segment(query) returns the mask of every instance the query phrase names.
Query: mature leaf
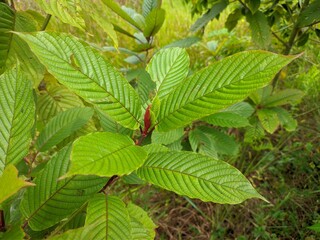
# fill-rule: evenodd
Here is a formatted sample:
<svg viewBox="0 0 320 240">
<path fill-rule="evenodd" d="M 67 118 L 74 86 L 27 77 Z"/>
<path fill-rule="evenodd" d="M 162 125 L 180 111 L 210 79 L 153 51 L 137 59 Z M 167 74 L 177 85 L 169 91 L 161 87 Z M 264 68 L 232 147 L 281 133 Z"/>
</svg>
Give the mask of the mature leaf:
<svg viewBox="0 0 320 240">
<path fill-rule="evenodd" d="M 71 158 L 71 164 L 67 176 L 72 176 L 76 174 L 105 176 L 110 177 L 114 175 L 123 175 L 128 174 L 140 167 L 143 163 L 147 155 L 143 148 L 136 146 L 134 142 L 129 137 L 120 134 L 104 132 L 97 132 L 81 137 L 74 142 Z"/>
<path fill-rule="evenodd" d="M 129 23 L 135 27 L 139 30 L 142 31 L 140 24 L 139 24 L 125 11 L 113 0 L 102 0 L 108 7 L 120 17 L 125 20 Z"/>
<path fill-rule="evenodd" d="M 257 114 L 262 126 L 267 132 L 271 134 L 274 133 L 279 126 L 280 123 L 277 112 L 276 112 L 271 109 L 261 109 L 257 111 Z"/>
<path fill-rule="evenodd" d="M 255 110 L 249 103 L 245 102 L 241 102 L 234 104 L 223 110 L 223 112 L 229 112 L 240 115 L 241 116 L 245 118 L 247 118 L 251 116 L 254 112 Z"/>
<path fill-rule="evenodd" d="M 159 31 L 163 24 L 165 19 L 165 10 L 161 9 L 155 8 L 146 16 L 145 21 L 146 25 L 143 32 L 144 36 L 147 38 L 151 36 L 153 36 Z"/>
<path fill-rule="evenodd" d="M 203 120 L 207 122 L 216 126 L 232 128 L 236 128 L 243 127 L 250 125 L 248 119 L 236 113 L 230 112 L 219 112 L 204 118 Z"/>
<path fill-rule="evenodd" d="M 195 23 L 191 26 L 190 31 L 194 32 L 199 30 L 204 27 L 213 19 L 219 15 L 228 5 L 228 0 L 222 0 L 215 2 L 210 10 L 199 18 Z"/>
<path fill-rule="evenodd" d="M 286 89 L 269 96 L 262 101 L 261 104 L 266 107 L 270 107 L 279 106 L 287 104 L 293 104 L 297 103 L 301 100 L 304 95 L 305 94 L 301 91 L 297 89 Z"/>
<path fill-rule="evenodd" d="M 253 143 L 254 142 L 258 140 L 259 140 L 265 136 L 264 128 L 262 126 L 259 120 L 255 118 L 254 120 L 250 121 L 250 123 L 251 125 L 247 127 L 246 128 L 244 139 L 245 142 Z"/>
<path fill-rule="evenodd" d="M 218 159 L 218 154 L 214 145 L 214 141 L 213 140 L 209 135 L 197 128 L 189 132 L 189 142 L 193 151 L 196 152 Z"/>
<path fill-rule="evenodd" d="M 47 164 L 44 169 L 36 178 L 34 182 L 36 187 L 27 189 L 23 197 L 21 204 L 21 210 L 23 214 L 27 219 L 30 227 L 34 230 L 39 231 L 51 227 L 74 212 L 103 187 L 107 181 L 107 179 L 94 176 L 74 176 L 70 178 L 59 180 L 59 178 L 66 173 L 70 163 L 69 159 L 71 151 L 71 146 L 69 145 L 58 152 Z"/>
<path fill-rule="evenodd" d="M 228 30 L 230 32 L 235 28 L 238 22 L 242 17 L 243 16 L 241 10 L 241 8 L 239 8 L 235 9 L 231 14 L 229 14 L 225 23 L 225 26 Z"/>
<path fill-rule="evenodd" d="M 267 49 L 271 42 L 271 31 L 266 17 L 262 12 L 258 11 L 256 11 L 253 15 L 249 12 L 246 16 L 248 23 L 249 21 L 251 31 L 252 33 L 252 39 L 259 47 L 263 49 Z"/>
<path fill-rule="evenodd" d="M 4 3 L 0 3 L 0 40 L 1 38 L 0 47 L 0 75 L 4 72 L 8 55 L 12 38 L 12 33 L 9 32 L 13 30 L 14 30 L 15 15 L 13 10 L 7 5 Z"/>
<path fill-rule="evenodd" d="M 165 152 L 170 150 L 165 146 L 160 144 L 159 144 L 151 143 L 153 144 L 144 145 L 143 148 L 148 154 L 150 153 Z"/>
<path fill-rule="evenodd" d="M 261 1 L 259 0 L 246 0 L 247 5 L 249 8 L 252 14 L 253 14 L 259 9 Z"/>
<path fill-rule="evenodd" d="M 131 229 L 132 239 L 135 240 L 153 240 L 155 237 L 155 228 L 157 227 L 153 222 L 145 211 L 141 208 L 131 203 L 130 202 L 127 206 L 128 212 L 130 217 L 131 225 Z"/>
<path fill-rule="evenodd" d="M 190 60 L 186 50 L 179 48 L 169 48 L 167 49 L 161 50 L 155 54 L 155 55 L 151 60 L 146 69 L 150 75 L 151 79 L 156 83 L 157 92 L 157 96 L 161 99 L 168 95 L 169 93 L 173 91 L 175 87 L 185 79 L 188 73 Z"/>
<path fill-rule="evenodd" d="M 33 184 L 29 182 L 27 182 L 19 178 L 18 177 L 18 170 L 11 164 L 4 169 L 2 176 L 1 174 L 0 177 L 0 184 L 2 191 L 1 189 L 0 196 L 0 204 L 6 200 L 8 198 L 17 192 L 22 188 L 24 187 L 33 186 Z"/>
<path fill-rule="evenodd" d="M 138 69 L 137 71 L 136 80 L 138 85 L 136 89 L 139 95 L 141 101 L 144 105 L 144 107 L 150 103 L 150 99 L 152 95 L 156 88 L 156 86 L 155 82 L 152 81 L 148 72 L 147 72 L 143 69 Z"/>
<path fill-rule="evenodd" d="M 22 229 L 21 225 L 17 224 L 13 226 L 12 225 L 8 227 L 6 225 L 6 230 L 2 235 L 0 232 L 0 238 L 3 239 L 18 240 L 22 239 L 26 239 L 26 234 Z"/>
<path fill-rule="evenodd" d="M 195 44 L 199 42 L 201 39 L 201 38 L 194 36 L 190 36 L 192 37 L 186 37 L 186 38 L 175 41 L 163 47 L 163 49 L 168 48 L 178 47 L 182 48 L 186 48 L 190 47 Z"/>
<path fill-rule="evenodd" d="M 316 0 L 315 0 L 306 7 L 301 13 L 298 18 L 297 22 L 299 27 L 311 26 L 312 25 L 319 22 L 320 20 L 320 1 Z"/>
<path fill-rule="evenodd" d="M 152 143 L 159 144 L 170 144 L 176 141 L 181 138 L 184 134 L 184 129 L 182 128 L 178 128 L 167 132 L 159 132 L 155 131 L 153 132 L 151 137 Z"/>
<path fill-rule="evenodd" d="M 266 85 L 281 68 L 290 62 L 293 58 L 289 56 L 284 56 L 262 51 L 249 51 L 236 54 L 212 65 L 200 71 L 189 77 L 179 84 L 172 93 L 162 100 L 160 111 L 158 118 L 157 126 L 159 131 L 166 131 L 184 126 L 196 120 L 212 114 L 233 104 L 242 100 L 252 92 Z"/>
<path fill-rule="evenodd" d="M 50 14 L 58 18 L 63 22 L 79 28 L 83 30 L 84 30 L 85 24 L 84 19 L 80 16 L 82 15 L 82 11 L 80 3 L 80 0 L 49 0 L 51 1 L 43 0 L 36 0 L 36 1 L 43 10 L 48 14 Z"/>
<path fill-rule="evenodd" d="M 89 102 L 104 110 L 110 116 L 122 125 L 131 129 L 135 129 L 139 127 L 140 107 L 140 103 L 139 98 L 134 90 L 123 76 L 118 72 L 114 68 L 110 63 L 105 60 L 94 50 L 85 44 L 80 42 L 76 38 L 63 34 L 51 34 L 44 32 L 29 34 L 19 34 L 19 36 L 25 40 L 43 64 L 47 67 L 49 72 L 53 75 L 63 84 Z"/>
<path fill-rule="evenodd" d="M 84 105 L 78 96 L 76 95 L 65 87 L 61 85 L 62 86 L 49 86 L 44 90 L 40 91 L 40 95 L 38 97 L 37 105 L 37 109 L 38 115 L 40 120 L 46 123 L 53 117 L 57 115 L 60 112 L 62 112 L 72 108 L 80 107 L 84 107 Z"/>
<path fill-rule="evenodd" d="M 297 120 L 294 119 L 290 113 L 283 108 L 279 107 L 275 107 L 271 109 L 276 112 L 281 125 L 287 130 L 285 131 L 292 131 L 296 130 L 298 123 L 297 125 Z"/>
<path fill-rule="evenodd" d="M 28 81 L 18 68 L 14 68 L 3 73 L 0 77 L 0 127 L 0 174 L 2 173 L 6 165 L 11 164 L 16 165 L 27 154 L 32 135 L 32 130 L 35 117 L 35 109 L 33 95 L 30 81 Z"/>
<path fill-rule="evenodd" d="M 187 152 L 162 152 L 149 154 L 147 161 L 144 164 L 137 172 L 138 176 L 145 180 L 168 190 L 173 191 L 181 195 L 185 195 L 192 198 L 198 198 L 203 201 L 209 201 L 219 203 L 236 204 L 250 198 L 256 197 L 265 200 L 252 186 L 246 178 L 235 168 L 223 161 L 218 160 L 198 154 Z"/>
<path fill-rule="evenodd" d="M 52 147 L 59 143 L 67 137 L 85 125 L 93 115 L 93 109 L 89 108 L 74 108 L 60 113 L 55 117 L 51 119 L 40 134 L 36 142 L 36 146 L 39 151 L 44 151 L 48 150 Z"/>
<path fill-rule="evenodd" d="M 159 0 L 143 0 L 142 7 L 142 14 L 145 18 L 153 9 L 158 8 L 159 8 L 161 4 L 161 1 Z"/>
</svg>

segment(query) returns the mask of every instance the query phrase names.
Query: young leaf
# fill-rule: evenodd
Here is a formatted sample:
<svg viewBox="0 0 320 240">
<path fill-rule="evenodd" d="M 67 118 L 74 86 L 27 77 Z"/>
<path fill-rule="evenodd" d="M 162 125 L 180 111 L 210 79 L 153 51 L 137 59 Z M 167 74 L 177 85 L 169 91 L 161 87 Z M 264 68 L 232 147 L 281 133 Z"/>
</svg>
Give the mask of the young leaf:
<svg viewBox="0 0 320 240">
<path fill-rule="evenodd" d="M 142 7 L 142 14 L 145 18 L 153 9 L 158 8 L 159 8 L 161 4 L 161 1 L 159 0 L 143 0 Z"/>
<path fill-rule="evenodd" d="M 69 145 L 58 152 L 47 164 L 44 169 L 36 178 L 34 182 L 36 187 L 27 189 L 21 201 L 21 210 L 23 214 L 27 219 L 29 226 L 34 230 L 38 231 L 49 228 L 70 215 L 80 207 L 103 187 L 107 181 L 107 179 L 94 176 L 75 176 L 67 179 L 59 180 L 58 179 L 67 172 L 70 163 L 69 158 L 70 158 L 71 146 Z"/>
<path fill-rule="evenodd" d="M 182 48 L 186 48 L 190 47 L 195 44 L 199 42 L 201 39 L 201 38 L 194 36 L 190 36 L 192 37 L 186 37 L 186 38 L 175 41 L 163 47 L 162 49 L 178 47 Z"/>
<path fill-rule="evenodd" d="M 120 17 L 125 20 L 129 23 L 135 27 L 139 30 L 142 31 L 140 24 L 139 24 L 128 14 L 113 0 L 102 0 L 108 7 Z"/>
<path fill-rule="evenodd" d="M 257 111 L 257 114 L 262 126 L 267 132 L 271 134 L 274 133 L 279 126 L 280 122 L 278 117 L 277 112 L 276 112 L 271 109 L 261 109 Z"/>
<path fill-rule="evenodd" d="M 115 70 L 113 66 L 99 55 L 96 51 L 72 37 L 65 34 L 58 34 L 41 32 L 30 34 L 17 34 L 28 43 L 32 50 L 38 57 L 43 64 L 47 67 L 49 72 L 54 76 L 63 84 L 87 101 L 99 107 L 115 120 L 125 127 L 132 129 L 138 128 L 141 108 L 139 98 L 134 90 L 123 76 Z"/>
<path fill-rule="evenodd" d="M 261 104 L 266 107 L 272 107 L 279 106 L 287 104 L 294 104 L 300 101 L 304 95 L 305 94 L 301 91 L 297 89 L 286 89 L 269 96 L 262 101 Z"/>
<path fill-rule="evenodd" d="M 164 22 L 165 18 L 165 11 L 162 9 L 155 8 L 146 16 L 145 23 L 146 25 L 143 32 L 144 36 L 147 38 L 151 36 L 154 36 L 160 29 Z"/>
<path fill-rule="evenodd" d="M 136 146 L 130 137 L 119 134 L 104 132 L 99 132 L 86 135 L 81 137 L 74 142 L 71 157 L 71 164 L 67 176 L 72 176 L 77 174 L 86 175 L 94 175 L 110 177 L 114 175 L 123 175 L 128 174 L 140 167 L 143 163 L 147 155 L 143 148 Z"/>
<path fill-rule="evenodd" d="M 220 0 L 216 2 L 215 2 L 210 10 L 199 18 L 195 23 L 191 26 L 190 31 L 195 32 L 206 26 L 209 22 L 221 13 L 228 5 L 228 0 Z"/>
<path fill-rule="evenodd" d="M 11 164 L 4 169 L 2 176 L 1 174 L 0 177 L 0 184 L 1 188 L 0 197 L 0 204 L 6 200 L 8 198 L 20 190 L 21 188 L 30 186 L 34 186 L 34 184 L 25 181 L 19 178 L 18 177 L 18 170 Z"/>
<path fill-rule="evenodd" d="M 203 120 L 207 122 L 216 126 L 232 128 L 236 128 L 243 127 L 250 125 L 248 119 L 236 113 L 230 112 L 219 112 L 204 118 Z"/>
<path fill-rule="evenodd" d="M 14 69 L 6 71 L 0 76 L 0 124 L 1 128 L 0 135 L 0 174 L 2 173 L 6 165 L 10 164 L 14 165 L 21 161 L 28 151 L 32 136 L 32 130 L 35 118 L 35 108 L 32 90 L 30 81 L 22 74 L 18 68 L 14 68 Z"/>
<path fill-rule="evenodd" d="M 157 227 L 153 222 L 145 211 L 141 208 L 131 203 L 130 202 L 127 206 L 128 211 L 130 218 L 132 239 L 135 240 L 151 240 L 155 239 L 155 228 Z"/>
<path fill-rule="evenodd" d="M 56 17 L 60 19 L 63 22 L 84 30 L 85 24 L 84 20 L 81 16 L 82 8 L 81 10 L 80 0 L 64 1 L 66 0 L 49 0 L 51 1 L 43 0 L 36 0 L 36 1 L 39 5 L 46 13 Z"/>
<path fill-rule="evenodd" d="M 239 53 L 215 63 L 187 78 L 176 87 L 173 92 L 161 101 L 161 106 L 158 118 L 157 126 L 159 131 L 166 131 L 187 125 L 193 121 L 212 114 L 233 104 L 242 100 L 255 90 L 264 86 L 269 82 L 280 69 L 293 60 L 292 56 L 284 56 L 262 51 L 250 51 Z"/>
<path fill-rule="evenodd" d="M 85 125 L 93 115 L 93 110 L 90 108 L 74 108 L 60 113 L 55 117 L 51 119 L 40 134 L 36 142 L 36 146 L 39 151 L 44 151 L 48 150 L 52 147 L 59 143 L 67 137 Z"/>
<path fill-rule="evenodd" d="M 4 72 L 8 55 L 9 50 L 12 39 L 12 33 L 9 32 L 13 30 L 14 30 L 14 23 L 15 15 L 13 10 L 6 4 L 1 2 L 0 5 L 0 37 L 1 41 L 0 48 L 0 75 Z"/>
<path fill-rule="evenodd" d="M 178 128 L 167 132 L 160 132 L 154 131 L 152 134 L 152 138 L 151 136 L 152 143 L 159 144 L 166 144 L 164 145 L 170 144 L 176 141 L 181 138 L 184 134 L 184 129 L 182 128 Z"/>
<path fill-rule="evenodd" d="M 105 240 L 113 239 L 130 240 L 134 239 L 131 235 L 131 223 L 128 211 L 126 207 L 124 202 L 119 198 L 115 196 L 111 196 L 97 195 L 96 197 L 90 200 L 88 205 L 86 222 L 84 227 L 77 229 L 68 231 L 60 235 L 55 236 L 50 240 L 85 239 L 107 239 Z"/>
<path fill-rule="evenodd" d="M 167 48 L 169 49 L 161 50 L 155 54 L 148 65 L 146 70 L 150 75 L 151 79 L 156 83 L 157 92 L 157 96 L 161 99 L 168 95 L 178 84 L 185 79 L 188 73 L 189 69 L 189 57 L 185 49 L 177 48 Z"/>
<path fill-rule="evenodd" d="M 147 181 L 161 187 L 181 195 L 185 195 L 191 198 L 198 198 L 203 201 L 207 201 L 226 204 L 235 204 L 240 203 L 247 199 L 256 197 L 265 200 L 252 186 L 248 180 L 235 168 L 223 161 L 218 160 L 198 154 L 187 152 L 158 152 L 160 153 L 149 154 L 148 158 L 144 164 L 137 172 L 138 176 Z"/>
<path fill-rule="evenodd" d="M 252 39 L 257 45 L 263 49 L 267 49 L 271 42 L 271 31 L 266 17 L 262 12 L 258 11 L 256 11 L 253 15 L 249 12 L 246 16 L 248 23 L 249 21 L 251 31 L 252 33 Z"/>
</svg>

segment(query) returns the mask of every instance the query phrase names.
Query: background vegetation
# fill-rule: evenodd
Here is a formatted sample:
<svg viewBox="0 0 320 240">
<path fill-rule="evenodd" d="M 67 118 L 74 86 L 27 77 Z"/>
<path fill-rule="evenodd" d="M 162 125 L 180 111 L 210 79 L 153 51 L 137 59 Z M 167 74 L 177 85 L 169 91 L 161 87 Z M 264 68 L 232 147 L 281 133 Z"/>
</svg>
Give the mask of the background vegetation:
<svg viewBox="0 0 320 240">
<path fill-rule="evenodd" d="M 152 186 L 125 185 L 121 180 L 117 182 L 113 191 L 131 200 L 149 212 L 157 225 L 157 239 L 319 239 L 320 234 L 307 227 L 320 222 L 320 192 L 319 188 L 320 152 L 320 107 L 320 39 L 317 30 L 309 33 L 307 43 L 299 44 L 299 37 L 292 47 L 291 54 L 304 53 L 301 57 L 281 72 L 275 93 L 285 89 L 297 89 L 304 92 L 303 100 L 293 101 L 282 106 L 296 119 L 298 125 L 289 131 L 285 126 L 277 127 L 272 132 L 262 128 L 262 133 L 258 141 L 250 141 L 246 133 L 249 129 L 239 128 L 220 128 L 236 139 L 239 148 L 235 154 L 223 155 L 223 159 L 236 167 L 245 174 L 257 190 L 271 202 L 268 203 L 253 199 L 238 205 L 222 205 L 192 200 Z M 244 18 L 240 19 L 236 27 L 230 31 L 225 26 L 225 22 L 236 7 L 230 6 L 216 19 L 210 21 L 206 27 L 194 32 L 188 31 L 199 16 L 196 12 L 192 18 L 191 13 L 192 4 L 180 1 L 164 0 L 161 7 L 166 10 L 166 19 L 153 42 L 154 48 L 144 51 L 147 60 L 140 62 L 130 52 L 118 51 L 111 47 L 113 42 L 96 23 L 87 16 L 86 23 L 90 30 L 86 32 L 81 31 L 54 18 L 50 20 L 46 30 L 68 32 L 85 39 L 94 46 L 102 50 L 118 69 L 124 72 L 128 69 L 138 66 L 145 66 L 147 61 L 157 50 L 182 39 L 189 38 L 194 44 L 187 48 L 191 62 L 191 71 L 196 71 L 215 61 L 241 51 L 260 48 L 252 38 L 249 24 Z M 119 35 L 118 46 L 138 51 L 139 44 L 126 35 Z M 250 123 L 260 120 L 258 113 L 261 103 L 256 101 L 252 95 L 247 101 L 255 108 Z M 31 1 L 16 1 L 16 9 L 40 9 Z M 283 44 L 273 35 L 270 50 L 279 53 L 283 52 Z M 141 5 L 139 1 L 118 1 L 141 12 Z M 123 29 L 129 31 L 128 27 L 117 15 L 109 15 L 115 19 Z M 39 19 L 45 20 L 40 14 Z M 320 28 L 318 23 L 315 28 Z M 104 9 L 93 9 L 99 11 Z"/>
</svg>

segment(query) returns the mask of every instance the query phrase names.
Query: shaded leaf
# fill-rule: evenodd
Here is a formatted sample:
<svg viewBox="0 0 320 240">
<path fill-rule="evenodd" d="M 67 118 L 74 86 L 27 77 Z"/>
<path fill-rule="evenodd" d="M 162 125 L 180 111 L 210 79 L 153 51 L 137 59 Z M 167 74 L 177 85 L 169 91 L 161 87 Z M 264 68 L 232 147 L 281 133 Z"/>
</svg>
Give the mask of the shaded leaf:
<svg viewBox="0 0 320 240">
<path fill-rule="evenodd" d="M 217 113 L 216 113 L 203 119 L 205 121 L 216 126 L 232 128 L 244 127 L 250 125 L 248 119 L 236 113 L 230 112 L 219 112 Z"/>
<path fill-rule="evenodd" d="M 297 21 L 298 25 L 298 27 L 303 27 L 312 25 L 320 21 L 320 1 L 316 0 L 315 0 L 306 7 L 300 14 Z"/>
<path fill-rule="evenodd" d="M 182 128 L 178 128 L 173 130 L 165 132 L 159 132 L 155 131 L 153 132 L 151 137 L 152 143 L 159 144 L 170 144 L 180 139 L 184 134 L 184 129 Z"/>
<path fill-rule="evenodd" d="M 305 94 L 301 91 L 297 89 L 286 89 L 269 96 L 262 101 L 261 104 L 266 107 L 270 107 L 279 106 L 287 104 L 295 104 L 299 102 L 302 98 L 304 95 Z"/>
<path fill-rule="evenodd" d="M 277 113 L 271 109 L 261 109 L 257 111 L 257 114 L 262 126 L 267 132 L 271 134 L 274 133 L 279 126 L 280 122 Z"/>
<path fill-rule="evenodd" d="M 295 120 L 291 114 L 287 111 L 284 109 L 280 107 L 276 107 L 271 109 L 276 112 L 281 125 L 288 131 L 290 132 L 296 130 L 298 123 L 297 125 L 297 120 Z"/>
<path fill-rule="evenodd" d="M 153 36 L 159 31 L 163 24 L 165 19 L 165 10 L 161 9 L 155 8 L 147 15 L 145 21 L 146 25 L 143 32 L 144 36 L 147 38 L 151 36 Z"/>
</svg>

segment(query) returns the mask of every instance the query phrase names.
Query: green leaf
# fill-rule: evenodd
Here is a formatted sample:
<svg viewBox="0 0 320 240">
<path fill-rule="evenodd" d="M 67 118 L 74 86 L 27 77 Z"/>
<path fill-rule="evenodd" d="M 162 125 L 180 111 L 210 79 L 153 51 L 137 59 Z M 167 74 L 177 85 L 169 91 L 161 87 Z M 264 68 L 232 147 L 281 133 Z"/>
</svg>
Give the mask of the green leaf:
<svg viewBox="0 0 320 240">
<path fill-rule="evenodd" d="M 190 31 L 194 32 L 199 30 L 204 27 L 213 19 L 219 15 L 228 5 L 228 0 L 222 0 L 215 2 L 210 10 L 199 18 L 195 23 L 191 26 Z"/>
<path fill-rule="evenodd" d="M 225 26 L 228 30 L 230 32 L 235 28 L 238 22 L 242 17 L 243 16 L 241 10 L 241 8 L 238 8 L 233 11 L 233 12 L 229 14 L 225 23 Z"/>
<path fill-rule="evenodd" d="M 155 239 L 155 228 L 157 227 L 153 222 L 145 211 L 141 208 L 135 205 L 136 204 L 129 203 L 127 206 L 128 211 L 130 218 L 131 224 L 131 228 L 132 240 L 151 240 Z"/>
<path fill-rule="evenodd" d="M 243 127 L 250 125 L 248 119 L 236 113 L 230 112 L 218 112 L 220 113 L 216 113 L 203 119 L 205 121 L 216 126 L 232 128 L 236 128 Z"/>
<path fill-rule="evenodd" d="M 108 7 L 120 17 L 135 27 L 139 30 L 142 31 L 140 24 L 139 24 L 125 11 L 113 0 L 102 0 Z"/>
<path fill-rule="evenodd" d="M 80 0 L 49 0 L 51 1 L 43 0 L 35 0 L 39 5 L 46 13 L 56 17 L 60 19 L 63 22 L 84 30 L 85 25 L 85 21 L 84 20 L 81 16 L 82 15 L 82 11 L 80 3 Z"/>
<path fill-rule="evenodd" d="M 123 175 L 128 174 L 140 167 L 143 163 L 147 155 L 143 148 L 135 145 L 132 139 L 126 136 L 120 134 L 104 132 L 97 132 L 81 137 L 74 142 L 71 157 L 71 164 L 67 176 L 72 176 L 76 174 L 106 176 L 110 177 L 114 175 Z"/>
<path fill-rule="evenodd" d="M 261 1 L 259 0 L 246 0 L 245 3 L 246 1 L 247 5 L 249 8 L 252 14 L 253 14 L 259 9 Z"/>
<path fill-rule="evenodd" d="M 143 33 L 146 38 L 153 36 L 159 31 L 163 24 L 165 19 L 165 10 L 155 8 L 157 9 L 154 9 L 146 16 L 145 21 L 146 25 L 144 29 Z"/>
<path fill-rule="evenodd" d="M 137 72 L 136 80 L 138 85 L 136 89 L 139 95 L 141 102 L 145 105 L 143 106 L 148 105 L 149 102 L 150 104 L 150 97 L 151 95 L 154 91 L 156 87 L 156 86 L 155 82 L 152 81 L 149 74 L 143 69 L 138 69 Z"/>
<path fill-rule="evenodd" d="M 296 130 L 298 123 L 297 125 L 297 120 L 295 120 L 289 112 L 284 109 L 280 107 L 276 107 L 271 109 L 276 112 L 281 125 L 288 131 L 290 132 Z"/>
<path fill-rule="evenodd" d="M 12 38 L 12 33 L 9 32 L 13 30 L 14 30 L 14 26 L 15 16 L 14 12 L 9 6 L 4 3 L 0 3 L 0 37 L 1 41 L 0 48 L 0 75 L 4 72 L 8 55 Z"/>
<path fill-rule="evenodd" d="M 182 48 L 186 48 L 190 47 L 195 44 L 202 40 L 201 39 L 201 38 L 194 36 L 190 36 L 192 37 L 186 37 L 186 38 L 175 41 L 163 47 L 162 49 L 178 47 Z"/>
<path fill-rule="evenodd" d="M 0 124 L 1 128 L 0 133 L 0 174 L 2 173 L 6 165 L 11 164 L 16 165 L 28 153 L 29 145 L 31 141 L 33 128 L 35 117 L 35 108 L 33 95 L 30 81 L 25 78 L 17 67 L 3 73 L 0 77 Z"/>
<path fill-rule="evenodd" d="M 266 17 L 262 12 L 258 11 L 256 11 L 253 15 L 249 12 L 246 16 L 248 22 L 249 22 L 252 35 L 252 39 L 260 48 L 264 49 L 268 49 L 269 46 L 271 42 L 271 31 Z"/>
<path fill-rule="evenodd" d="M 250 122 L 251 125 L 247 127 L 246 128 L 244 140 L 244 142 L 247 142 L 252 143 L 258 140 L 259 140 L 265 136 L 264 128 L 262 126 L 259 120 L 255 118 L 251 121 Z"/>
<path fill-rule="evenodd" d="M 27 219 L 30 227 L 34 230 L 39 231 L 51 227 L 76 211 L 89 199 L 100 190 L 101 190 L 107 181 L 107 179 L 94 176 L 74 176 L 68 179 L 58 180 L 61 176 L 65 174 L 70 164 L 69 160 L 71 151 L 71 146 L 69 145 L 58 152 L 47 164 L 44 169 L 36 178 L 34 182 L 36 187 L 27 189 L 21 201 L 21 210 L 23 214 Z"/>
<path fill-rule="evenodd" d="M 153 132 L 151 137 L 152 143 L 159 144 L 170 144 L 180 139 L 184 134 L 184 129 L 182 128 L 178 128 L 173 130 L 165 132 L 159 132 L 155 131 Z"/>
<path fill-rule="evenodd" d="M 142 7 L 142 14 L 145 18 L 153 9 L 158 8 L 159 8 L 161 4 L 161 1 L 159 0 L 143 0 Z"/>
<path fill-rule="evenodd" d="M 306 26 L 310 26 L 320 21 L 320 13 L 319 15 L 320 9 L 320 1 L 316 0 L 315 0 L 306 7 L 300 14 L 297 21 L 297 25 L 301 28 Z"/>
<path fill-rule="evenodd" d="M 17 34 L 28 43 L 32 50 L 38 57 L 43 64 L 47 67 L 49 72 L 54 76 L 63 84 L 87 101 L 99 107 L 115 120 L 124 126 L 131 129 L 135 129 L 139 127 L 139 120 L 141 108 L 139 98 L 134 90 L 123 76 L 118 72 L 114 68 L 109 62 L 104 59 L 94 50 L 85 44 L 72 37 L 65 34 L 58 34 L 41 32 L 30 34 Z"/>
<path fill-rule="evenodd" d="M 145 145 L 144 144 L 143 148 L 148 154 L 150 153 L 165 152 L 170 150 L 167 147 L 160 144 L 154 143 L 151 144 Z"/>
<path fill-rule="evenodd" d="M 185 195 L 191 198 L 197 198 L 203 201 L 207 201 L 226 204 L 235 204 L 240 203 L 247 199 L 256 197 L 265 200 L 252 186 L 248 180 L 235 168 L 223 161 L 218 160 L 198 154 L 187 152 L 162 152 L 149 155 L 145 163 L 137 172 L 138 176 L 151 183 L 181 195 Z"/>
<path fill-rule="evenodd" d="M 0 196 L 0 204 L 6 200 L 8 198 L 20 190 L 20 189 L 24 187 L 33 186 L 34 184 L 25 181 L 19 178 L 18 177 L 18 170 L 13 166 L 15 165 L 9 164 L 4 170 L 2 175 L 0 175 L 0 184 L 2 191 L 1 189 Z"/>
<path fill-rule="evenodd" d="M 262 101 L 261 104 L 266 107 L 270 107 L 279 106 L 287 104 L 295 104 L 299 102 L 302 98 L 304 96 L 304 92 L 301 91 L 297 89 L 286 89 L 269 96 Z"/>
<path fill-rule="evenodd" d="M 279 126 L 280 123 L 277 112 L 276 112 L 271 109 L 261 109 L 257 111 L 257 114 L 262 126 L 267 132 L 271 134 L 274 133 Z"/>
<path fill-rule="evenodd" d="M 183 81 L 175 88 L 173 92 L 161 101 L 161 107 L 157 122 L 159 131 L 166 131 L 187 125 L 193 121 L 212 114 L 221 110 L 244 99 L 253 91 L 266 85 L 282 67 L 283 67 L 294 59 L 290 56 L 284 56 L 262 51 L 249 51 L 239 53 L 215 63 L 208 67 L 197 72 Z"/>
<path fill-rule="evenodd" d="M 193 151 L 196 152 L 218 159 L 218 154 L 215 148 L 213 139 L 212 138 L 211 139 L 209 135 L 197 128 L 193 129 L 195 130 L 190 131 L 189 136 L 189 142 Z"/>
<path fill-rule="evenodd" d="M 240 102 L 235 104 L 234 104 L 223 110 L 223 112 L 230 112 L 241 116 L 245 118 L 247 118 L 251 116 L 254 112 L 255 110 L 249 103 L 245 102 Z"/>
<path fill-rule="evenodd" d="M 12 225 L 8 227 L 6 225 L 6 230 L 3 234 L 3 236 L 0 232 L 0 238 L 3 239 L 18 240 L 22 239 L 26 239 L 26 234 L 22 229 L 21 225 L 18 224 L 13 226 Z"/>
<path fill-rule="evenodd" d="M 90 239 L 101 240 L 105 239 L 107 240 L 111 239 L 132 240 L 131 231 L 131 223 L 128 211 L 126 207 L 124 202 L 119 198 L 115 196 L 111 196 L 97 195 L 95 198 L 91 199 L 88 205 L 86 222 L 84 227 L 77 229 L 68 231 L 63 234 L 54 237 L 49 239 L 63 240 L 66 239 L 77 239 L 81 240 Z"/>
<path fill-rule="evenodd" d="M 150 75 L 151 79 L 156 83 L 157 92 L 157 96 L 161 99 L 168 95 L 169 93 L 173 91 L 175 87 L 185 79 L 188 73 L 190 60 L 186 50 L 179 48 L 168 48 L 160 51 L 156 53 L 149 63 L 146 70 Z"/>
<path fill-rule="evenodd" d="M 90 108 L 74 108 L 60 113 L 56 116 L 50 120 L 38 137 L 36 144 L 37 149 L 41 152 L 48 150 L 52 147 L 59 143 L 66 138 L 76 131 L 83 127 L 89 120 L 93 114 L 93 110 Z"/>
<path fill-rule="evenodd" d="M 308 229 L 310 229 L 316 232 L 320 232 L 320 223 L 317 223 L 313 225 L 308 227 Z"/>
<path fill-rule="evenodd" d="M 65 87 L 61 85 L 59 86 L 47 86 L 45 90 L 40 91 L 40 95 L 38 97 L 37 106 L 37 110 L 40 121 L 47 123 L 51 118 L 55 116 L 59 113 L 67 110 L 73 108 L 80 107 L 84 107 L 84 105 L 78 96 L 76 95 Z"/>
</svg>

